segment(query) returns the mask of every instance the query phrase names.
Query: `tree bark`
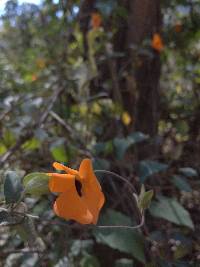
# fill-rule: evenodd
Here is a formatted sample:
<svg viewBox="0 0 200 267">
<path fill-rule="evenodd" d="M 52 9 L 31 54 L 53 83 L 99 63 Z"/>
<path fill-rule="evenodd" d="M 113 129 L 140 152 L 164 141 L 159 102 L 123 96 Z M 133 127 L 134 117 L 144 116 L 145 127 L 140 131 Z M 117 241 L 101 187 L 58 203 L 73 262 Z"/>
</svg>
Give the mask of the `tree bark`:
<svg viewBox="0 0 200 267">
<path fill-rule="evenodd" d="M 129 95 L 125 97 L 124 104 L 135 119 L 133 122 L 134 129 L 149 135 L 154 140 L 157 134 L 158 129 L 160 97 L 159 96 L 159 84 L 161 64 L 160 61 L 160 53 L 150 48 L 152 51 L 142 51 L 140 47 L 145 39 L 151 40 L 154 33 L 159 33 L 161 29 L 161 14 L 160 1 L 158 0 L 151 1 L 147 0 L 130 0 L 129 5 L 129 9 L 130 11 L 128 20 L 127 39 L 126 44 L 131 59 L 135 63 L 133 68 L 134 76 L 133 81 L 128 83 L 127 91 Z M 144 146 L 140 149 L 139 158 L 150 156 L 156 152 L 156 146 L 154 142 L 151 146 Z M 137 54 L 135 51 L 134 46 L 137 50 Z"/>
</svg>

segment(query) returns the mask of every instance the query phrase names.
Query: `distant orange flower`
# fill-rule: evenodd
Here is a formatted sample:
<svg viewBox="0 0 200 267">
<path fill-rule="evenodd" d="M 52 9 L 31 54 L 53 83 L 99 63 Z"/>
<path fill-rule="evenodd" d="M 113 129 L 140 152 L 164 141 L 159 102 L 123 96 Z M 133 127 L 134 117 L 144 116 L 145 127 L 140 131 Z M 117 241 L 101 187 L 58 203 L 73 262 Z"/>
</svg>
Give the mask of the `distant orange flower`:
<svg viewBox="0 0 200 267">
<path fill-rule="evenodd" d="M 91 22 L 92 28 L 96 28 L 95 29 L 100 27 L 102 23 L 102 18 L 100 14 L 96 12 L 94 13 L 92 13 L 91 18 Z"/>
<path fill-rule="evenodd" d="M 163 50 L 164 46 L 162 39 L 160 35 L 161 34 L 155 33 L 153 36 L 151 45 L 152 47 L 153 48 L 159 52 L 161 52 Z"/>
<path fill-rule="evenodd" d="M 37 75 L 33 74 L 31 77 L 31 81 L 36 81 L 38 79 Z"/>
<path fill-rule="evenodd" d="M 182 24 L 180 23 L 176 23 L 174 27 L 175 32 L 178 33 L 182 31 Z"/>
<path fill-rule="evenodd" d="M 65 174 L 53 173 L 47 173 L 51 177 L 49 181 L 49 188 L 51 192 L 55 192 L 60 193 L 54 204 L 54 212 L 60 217 L 67 219 L 72 219 L 82 224 L 96 224 L 99 216 L 99 213 L 105 201 L 105 198 L 100 185 L 94 173 L 91 160 L 89 159 L 84 159 L 81 163 L 79 171 L 69 168 L 59 163 L 55 162 L 54 161 L 53 166 L 56 170 L 60 170 L 66 172 Z"/>
</svg>

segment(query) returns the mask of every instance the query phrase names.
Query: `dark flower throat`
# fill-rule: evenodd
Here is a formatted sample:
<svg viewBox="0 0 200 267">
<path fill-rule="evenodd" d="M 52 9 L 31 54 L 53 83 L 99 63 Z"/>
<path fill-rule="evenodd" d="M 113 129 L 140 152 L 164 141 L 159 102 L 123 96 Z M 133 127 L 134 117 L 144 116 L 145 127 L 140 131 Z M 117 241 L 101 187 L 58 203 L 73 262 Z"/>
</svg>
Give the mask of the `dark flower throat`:
<svg viewBox="0 0 200 267">
<path fill-rule="evenodd" d="M 82 195 L 82 190 L 81 192 L 82 186 L 81 182 L 76 179 L 75 180 L 75 184 L 76 190 L 79 196 L 81 197 Z"/>
</svg>

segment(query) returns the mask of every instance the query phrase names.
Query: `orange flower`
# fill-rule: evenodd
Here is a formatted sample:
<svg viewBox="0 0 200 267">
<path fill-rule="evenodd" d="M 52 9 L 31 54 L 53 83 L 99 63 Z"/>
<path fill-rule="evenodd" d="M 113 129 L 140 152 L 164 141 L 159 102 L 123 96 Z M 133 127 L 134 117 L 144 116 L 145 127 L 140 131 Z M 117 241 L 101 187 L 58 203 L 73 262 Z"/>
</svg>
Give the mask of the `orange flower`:
<svg viewBox="0 0 200 267">
<path fill-rule="evenodd" d="M 178 33 L 182 31 L 182 24 L 180 23 L 176 23 L 174 27 L 175 32 Z"/>
<path fill-rule="evenodd" d="M 37 80 L 38 79 L 37 75 L 33 74 L 31 77 L 31 81 L 33 82 Z"/>
<path fill-rule="evenodd" d="M 164 46 L 161 36 L 157 33 L 156 32 L 153 36 L 152 43 L 151 42 L 152 48 L 153 48 L 159 52 L 161 52 L 163 50 Z"/>
<path fill-rule="evenodd" d="M 49 181 L 49 188 L 51 192 L 55 192 L 60 193 L 54 204 L 54 212 L 60 217 L 67 219 L 72 219 L 82 224 L 96 224 L 98 219 L 99 213 L 105 201 L 105 198 L 100 185 L 95 175 L 92 167 L 92 163 L 90 159 L 84 159 L 81 163 L 79 171 L 69 168 L 59 163 L 55 162 L 54 161 L 53 166 L 56 170 L 60 170 L 66 172 L 65 174 L 53 173 L 47 173 L 51 177 Z"/>
<path fill-rule="evenodd" d="M 94 13 L 92 13 L 91 20 L 91 21 L 92 28 L 96 28 L 95 29 L 100 27 L 102 23 L 102 18 L 100 14 L 96 12 Z"/>
</svg>

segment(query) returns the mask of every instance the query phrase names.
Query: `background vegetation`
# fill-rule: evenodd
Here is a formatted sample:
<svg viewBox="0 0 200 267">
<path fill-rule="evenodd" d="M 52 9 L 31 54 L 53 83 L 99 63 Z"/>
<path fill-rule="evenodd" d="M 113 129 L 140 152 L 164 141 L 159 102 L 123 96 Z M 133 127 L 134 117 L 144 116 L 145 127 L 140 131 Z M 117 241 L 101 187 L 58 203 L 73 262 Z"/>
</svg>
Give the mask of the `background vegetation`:
<svg viewBox="0 0 200 267">
<path fill-rule="evenodd" d="M 200 198 L 199 187 L 200 164 L 199 160 L 200 140 L 200 0 L 149 1 L 145 0 L 63 0 L 56 3 L 52 0 L 44 0 L 40 6 L 32 4 L 18 4 L 17 0 L 9 0 L 6 5 L 5 14 L 1 16 L 0 37 L 0 141 L 1 189 L 0 198 L 4 201 L 3 184 L 8 169 L 16 172 L 11 174 L 22 177 L 28 173 L 36 171 L 46 172 L 51 169 L 51 163 L 55 160 L 76 168 L 84 157 L 93 158 L 94 168 L 114 171 L 129 180 L 139 192 L 143 183 L 147 190 L 154 189 L 154 198 L 146 214 L 145 226 L 136 231 L 125 229 L 90 229 L 56 218 L 52 210 L 53 196 L 49 193 L 35 196 L 34 192 L 25 198 L 17 210 L 39 216 L 39 220 L 24 219 L 20 223 L 1 208 L 0 215 L 0 266 L 51 266 L 58 267 L 67 266 L 96 267 L 101 266 L 174 267 L 200 266 Z M 137 223 L 135 207 L 126 184 L 105 175 L 98 175 L 106 196 L 106 204 L 101 214 L 99 224 L 126 225 Z M 154 34 L 159 34 L 160 40 L 164 45 L 163 50 L 151 45 Z M 97 13 L 100 17 L 96 24 L 92 18 Z M 12 198 L 17 196 L 6 193 Z"/>
</svg>

